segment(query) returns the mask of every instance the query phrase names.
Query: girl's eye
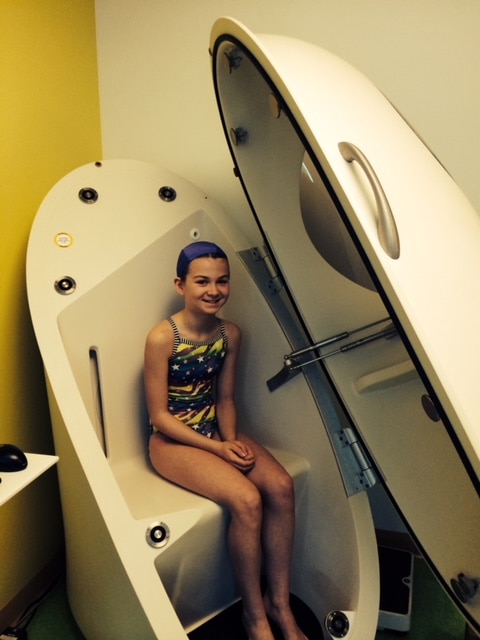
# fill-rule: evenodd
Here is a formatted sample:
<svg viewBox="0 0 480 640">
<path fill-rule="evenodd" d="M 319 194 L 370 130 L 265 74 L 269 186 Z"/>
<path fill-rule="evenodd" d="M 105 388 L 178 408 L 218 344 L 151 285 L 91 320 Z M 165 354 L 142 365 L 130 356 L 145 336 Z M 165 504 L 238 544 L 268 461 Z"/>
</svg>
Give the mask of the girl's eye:
<svg viewBox="0 0 480 640">
<path fill-rule="evenodd" d="M 209 282 L 207 279 L 196 279 L 195 282 L 198 286 L 207 286 Z M 224 278 L 226 279 L 221 279 L 217 281 L 217 285 L 228 285 L 229 283 L 229 278 Z"/>
</svg>

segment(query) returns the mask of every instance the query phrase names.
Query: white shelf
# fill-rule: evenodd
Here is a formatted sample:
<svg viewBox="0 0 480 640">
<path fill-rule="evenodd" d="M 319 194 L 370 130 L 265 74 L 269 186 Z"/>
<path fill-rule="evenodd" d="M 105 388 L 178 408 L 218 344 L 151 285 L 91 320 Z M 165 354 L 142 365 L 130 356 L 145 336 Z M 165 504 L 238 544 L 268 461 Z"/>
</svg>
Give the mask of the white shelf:
<svg viewBox="0 0 480 640">
<path fill-rule="evenodd" d="M 58 461 L 58 457 L 53 455 L 33 454 L 27 453 L 28 466 L 23 470 L 15 472 L 0 472 L 1 483 L 0 484 L 0 506 L 6 502 L 17 493 L 27 486 Z"/>
</svg>

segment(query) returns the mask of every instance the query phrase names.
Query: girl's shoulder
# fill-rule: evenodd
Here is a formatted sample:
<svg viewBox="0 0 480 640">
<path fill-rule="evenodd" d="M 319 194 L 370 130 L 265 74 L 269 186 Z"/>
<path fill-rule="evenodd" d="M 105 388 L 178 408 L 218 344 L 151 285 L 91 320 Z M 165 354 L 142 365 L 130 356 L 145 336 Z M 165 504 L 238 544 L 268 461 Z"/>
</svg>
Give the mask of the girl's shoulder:
<svg viewBox="0 0 480 640">
<path fill-rule="evenodd" d="M 174 341 L 174 332 L 171 323 L 169 319 L 164 319 L 151 329 L 147 336 L 147 345 L 154 346 L 158 348 L 171 348 Z"/>
<path fill-rule="evenodd" d="M 230 344 L 235 344 L 240 342 L 242 335 L 240 327 L 234 323 L 228 320 L 222 319 L 222 320 L 228 340 Z"/>
</svg>

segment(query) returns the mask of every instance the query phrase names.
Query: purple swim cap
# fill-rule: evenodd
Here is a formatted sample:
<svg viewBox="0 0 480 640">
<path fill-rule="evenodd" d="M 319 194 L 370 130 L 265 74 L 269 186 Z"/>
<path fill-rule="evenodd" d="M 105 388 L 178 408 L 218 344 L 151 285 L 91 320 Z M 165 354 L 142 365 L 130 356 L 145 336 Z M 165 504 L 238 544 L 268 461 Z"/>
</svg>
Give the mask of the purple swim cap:
<svg viewBox="0 0 480 640">
<path fill-rule="evenodd" d="M 184 278 L 188 270 L 190 263 L 194 260 L 201 257 L 208 256 L 223 258 L 228 261 L 227 255 L 225 253 L 219 246 L 211 242 L 203 241 L 198 241 L 188 245 L 180 252 L 177 263 L 176 273 L 178 278 Z"/>
</svg>

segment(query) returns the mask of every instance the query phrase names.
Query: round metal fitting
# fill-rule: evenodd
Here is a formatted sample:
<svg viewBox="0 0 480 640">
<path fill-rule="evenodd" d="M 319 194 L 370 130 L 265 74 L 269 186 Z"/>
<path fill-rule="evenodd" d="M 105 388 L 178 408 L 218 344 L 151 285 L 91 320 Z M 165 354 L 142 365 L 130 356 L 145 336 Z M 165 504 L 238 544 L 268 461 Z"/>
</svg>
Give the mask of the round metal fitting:
<svg viewBox="0 0 480 640">
<path fill-rule="evenodd" d="M 240 126 L 236 128 L 231 128 L 229 133 L 231 141 L 234 146 L 239 146 L 237 145 L 247 142 L 248 132 Z"/>
<path fill-rule="evenodd" d="M 62 295 L 69 295 L 73 293 L 76 288 L 76 282 L 72 277 L 68 276 L 64 276 L 55 281 L 54 287 L 57 292 Z"/>
<path fill-rule="evenodd" d="M 472 578 L 468 578 L 465 574 L 461 573 L 457 577 L 458 579 L 453 578 L 450 582 L 451 587 L 458 599 L 463 603 L 467 603 L 474 598 L 478 591 L 480 583 L 478 579 Z"/>
<path fill-rule="evenodd" d="M 226 71 L 230 74 L 241 65 L 242 57 L 238 49 L 231 49 L 231 50 L 224 52 L 224 56 L 223 60 Z"/>
<path fill-rule="evenodd" d="M 162 522 L 153 522 L 147 529 L 146 533 L 146 537 L 147 543 L 151 546 L 155 548 L 160 548 L 164 546 L 168 543 L 170 536 L 170 531 L 168 525 Z"/>
<path fill-rule="evenodd" d="M 421 398 L 422 407 L 429 418 L 434 422 L 439 422 L 441 418 L 433 400 L 428 394 L 423 394 Z"/>
<path fill-rule="evenodd" d="M 160 188 L 158 193 L 161 200 L 165 202 L 171 202 L 175 200 L 177 196 L 177 194 L 174 188 L 168 186 L 164 186 Z"/>
<path fill-rule="evenodd" d="M 60 232 L 55 235 L 54 240 L 55 243 L 58 247 L 63 248 L 68 248 L 72 246 L 73 242 L 73 238 L 69 233 L 65 232 Z"/>
<path fill-rule="evenodd" d="M 325 619 L 325 626 L 329 634 L 334 638 L 342 638 L 346 636 L 349 630 L 350 625 L 348 618 L 344 612 L 340 611 L 331 611 Z"/>
<path fill-rule="evenodd" d="M 98 199 L 98 193 L 95 189 L 91 188 L 81 188 L 78 194 L 79 199 L 83 202 L 87 204 L 91 204 L 95 203 Z"/>
</svg>

